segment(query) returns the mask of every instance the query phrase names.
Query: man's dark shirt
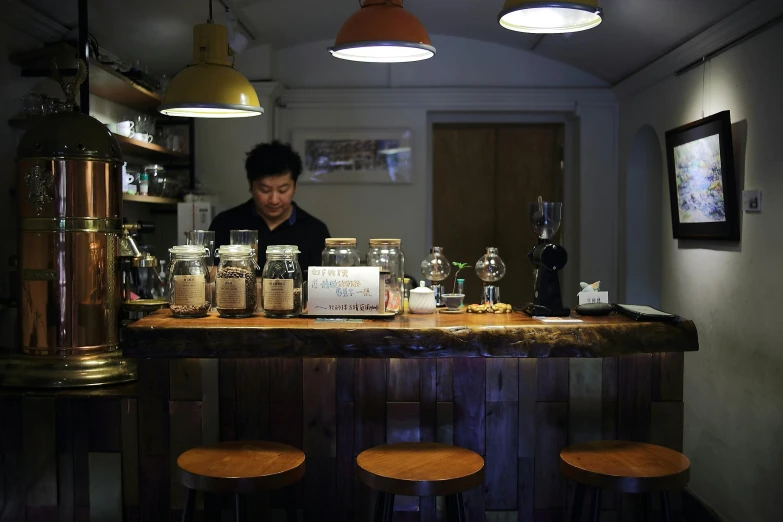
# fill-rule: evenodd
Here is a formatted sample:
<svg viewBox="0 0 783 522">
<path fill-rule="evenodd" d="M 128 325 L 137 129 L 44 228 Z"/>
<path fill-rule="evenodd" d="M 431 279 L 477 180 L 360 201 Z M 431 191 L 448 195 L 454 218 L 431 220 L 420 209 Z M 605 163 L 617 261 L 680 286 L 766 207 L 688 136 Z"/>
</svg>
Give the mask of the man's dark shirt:
<svg viewBox="0 0 783 522">
<path fill-rule="evenodd" d="M 261 216 L 256 212 L 253 200 L 247 202 L 218 214 L 210 225 L 210 230 L 215 231 L 215 247 L 230 244 L 230 230 L 258 230 L 259 236 L 259 264 L 263 267 L 267 246 L 281 244 L 296 245 L 300 248 L 299 261 L 304 275 L 306 279 L 308 266 L 321 266 L 321 253 L 324 247 L 326 238 L 330 237 L 328 229 L 324 223 L 306 212 L 295 204 L 290 218 L 271 230 Z"/>
</svg>

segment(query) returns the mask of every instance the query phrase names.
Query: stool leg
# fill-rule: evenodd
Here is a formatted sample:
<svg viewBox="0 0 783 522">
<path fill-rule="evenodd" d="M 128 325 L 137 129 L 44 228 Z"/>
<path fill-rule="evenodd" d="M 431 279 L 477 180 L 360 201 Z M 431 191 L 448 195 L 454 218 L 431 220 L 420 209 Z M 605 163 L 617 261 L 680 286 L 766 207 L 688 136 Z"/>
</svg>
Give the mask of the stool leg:
<svg viewBox="0 0 783 522">
<path fill-rule="evenodd" d="M 394 495 L 383 491 L 377 491 L 376 496 L 375 512 L 374 517 L 374 522 L 392 522 L 393 514 Z"/>
<path fill-rule="evenodd" d="M 385 511 L 385 515 L 384 522 L 393 522 L 394 504 L 395 495 L 387 492 L 386 496 Z"/>
<path fill-rule="evenodd" d="M 669 493 L 666 491 L 661 491 L 661 502 L 663 513 L 663 518 L 664 522 L 671 522 L 671 518 L 669 498 Z"/>
<path fill-rule="evenodd" d="M 196 495 L 196 491 L 188 488 L 185 502 L 183 507 L 182 518 L 182 522 L 191 522 L 193 519 L 193 514 Z"/>
<path fill-rule="evenodd" d="M 235 494 L 235 522 L 246 522 L 247 518 L 246 507 L 246 500 L 244 496 L 240 494 Z"/>
<path fill-rule="evenodd" d="M 461 493 L 454 495 L 445 496 L 446 512 L 446 522 L 466 522 L 466 517 Z"/>
<path fill-rule="evenodd" d="M 582 511 L 583 507 L 585 490 L 585 486 L 581 483 L 577 483 L 575 493 L 572 509 L 571 522 L 579 522 L 581 519 Z"/>
<path fill-rule="evenodd" d="M 601 489 L 596 487 L 593 491 L 592 504 L 592 511 L 591 515 L 590 522 L 599 522 L 600 510 L 602 493 Z"/>
<path fill-rule="evenodd" d="M 221 504 L 221 498 L 217 494 L 211 493 L 204 493 L 204 516 L 205 522 L 220 522 L 221 518 L 222 505 Z"/>
<path fill-rule="evenodd" d="M 286 514 L 287 522 L 298 522 L 298 518 L 296 506 L 296 489 L 292 486 L 287 487 L 285 492 L 286 500 Z"/>
</svg>

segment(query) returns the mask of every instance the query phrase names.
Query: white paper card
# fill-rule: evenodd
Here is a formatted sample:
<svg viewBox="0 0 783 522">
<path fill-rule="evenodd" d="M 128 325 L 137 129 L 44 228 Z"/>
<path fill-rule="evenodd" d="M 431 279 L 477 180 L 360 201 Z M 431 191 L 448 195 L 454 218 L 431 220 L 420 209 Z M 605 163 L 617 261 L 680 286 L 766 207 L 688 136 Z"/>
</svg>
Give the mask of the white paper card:
<svg viewBox="0 0 783 522">
<path fill-rule="evenodd" d="M 552 317 L 534 316 L 533 318 L 545 323 L 557 323 L 561 324 L 576 323 L 583 323 L 583 320 L 579 319 L 572 318 L 566 317 Z"/>
<path fill-rule="evenodd" d="M 333 315 L 337 316 L 360 315 L 379 313 L 380 295 L 380 267 L 309 267 L 307 286 L 308 303 L 307 312 L 312 315 Z"/>
<path fill-rule="evenodd" d="M 597 292 L 578 292 L 579 305 L 585 304 L 604 303 L 609 304 L 609 297 L 607 291 L 601 291 Z"/>
</svg>

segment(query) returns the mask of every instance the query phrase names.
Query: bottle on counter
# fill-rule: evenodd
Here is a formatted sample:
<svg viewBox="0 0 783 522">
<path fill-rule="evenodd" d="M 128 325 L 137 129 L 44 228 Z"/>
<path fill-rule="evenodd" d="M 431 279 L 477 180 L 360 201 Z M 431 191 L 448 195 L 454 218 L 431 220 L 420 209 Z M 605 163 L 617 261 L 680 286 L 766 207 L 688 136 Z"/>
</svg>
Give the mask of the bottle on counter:
<svg viewBox="0 0 783 522">
<path fill-rule="evenodd" d="M 296 245 L 269 245 L 266 251 L 266 261 L 262 271 L 263 288 L 262 293 L 262 308 L 265 316 L 273 318 L 284 318 L 297 317 L 302 311 L 303 293 L 303 275 L 298 260 L 299 250 Z"/>
<path fill-rule="evenodd" d="M 139 195 L 148 195 L 149 191 L 149 175 L 145 172 L 139 173 Z"/>
</svg>

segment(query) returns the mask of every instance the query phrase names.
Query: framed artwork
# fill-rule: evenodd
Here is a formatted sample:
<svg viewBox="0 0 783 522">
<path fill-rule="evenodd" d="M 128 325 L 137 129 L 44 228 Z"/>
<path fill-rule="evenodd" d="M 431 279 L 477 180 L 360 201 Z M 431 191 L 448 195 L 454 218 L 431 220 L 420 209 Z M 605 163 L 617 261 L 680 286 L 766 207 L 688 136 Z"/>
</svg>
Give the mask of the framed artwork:
<svg viewBox="0 0 783 522">
<path fill-rule="evenodd" d="M 736 241 L 740 239 L 737 193 L 731 126 L 730 111 L 725 111 L 666 132 L 666 144 L 673 233 L 674 239 L 719 239 Z"/>
<path fill-rule="evenodd" d="M 303 163 L 303 172 L 299 179 L 300 184 L 409 184 L 413 182 L 411 148 L 411 132 L 407 129 L 307 129 L 292 131 L 291 136 L 292 147 L 301 155 Z"/>
</svg>

